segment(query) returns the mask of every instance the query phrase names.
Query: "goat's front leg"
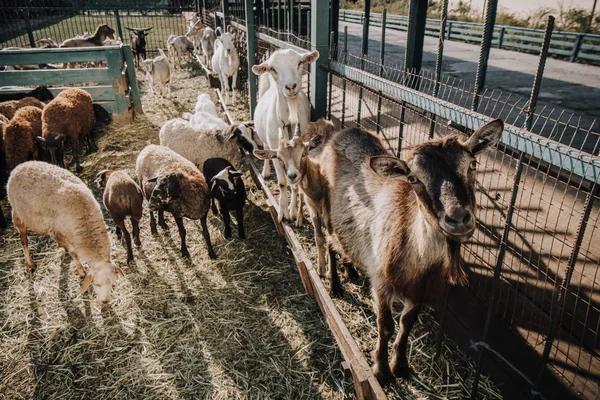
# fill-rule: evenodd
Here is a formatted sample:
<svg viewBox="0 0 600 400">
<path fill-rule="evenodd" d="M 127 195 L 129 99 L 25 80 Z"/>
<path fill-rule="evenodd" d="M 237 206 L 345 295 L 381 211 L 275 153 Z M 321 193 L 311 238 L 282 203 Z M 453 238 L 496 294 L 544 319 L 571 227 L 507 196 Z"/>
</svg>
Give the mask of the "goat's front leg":
<svg viewBox="0 0 600 400">
<path fill-rule="evenodd" d="M 219 73 L 221 84 L 221 89 L 222 95 L 224 99 L 225 104 L 228 105 L 229 103 L 229 88 L 228 79 L 226 75 L 222 72 Z"/>
<path fill-rule="evenodd" d="M 322 278 L 326 273 L 324 253 L 325 239 L 322 229 L 322 220 L 319 214 L 311 212 L 311 220 L 314 230 L 315 241 L 317 249 L 318 261 L 318 266 L 317 271 Z"/>
<path fill-rule="evenodd" d="M 290 212 L 290 220 L 293 221 L 297 221 L 298 211 L 298 185 L 296 184 L 292 184 L 291 187 L 291 191 Z"/>
<path fill-rule="evenodd" d="M 382 296 L 377 292 L 377 288 L 373 288 L 372 292 L 377 314 L 378 336 L 374 357 L 373 373 L 383 387 L 394 380 L 394 379 L 388 363 L 388 343 L 394 332 L 394 322 L 391 309 L 391 300 Z"/>
<path fill-rule="evenodd" d="M 181 251 L 182 257 L 190 257 L 189 251 L 188 251 L 186 243 L 186 231 L 184 226 L 182 217 L 175 217 L 175 219 L 179 232 L 181 240 Z"/>
<path fill-rule="evenodd" d="M 265 160 L 263 166 L 263 168 L 262 175 L 264 179 L 269 179 L 271 176 L 271 171 L 270 160 Z M 273 164 L 275 164 L 275 162 L 277 161 L 273 160 Z"/>
<path fill-rule="evenodd" d="M 238 71 L 236 70 L 233 75 L 232 80 L 232 86 L 231 84 L 232 92 L 232 104 L 235 104 L 236 102 L 236 95 L 237 81 Z"/>
<path fill-rule="evenodd" d="M 393 374 L 397 377 L 407 378 L 410 373 L 406 353 L 408 338 L 420 311 L 420 305 L 416 305 L 408 301 L 405 301 L 404 308 L 400 318 L 400 329 L 392 347 L 392 359 L 390 366 Z"/>
<path fill-rule="evenodd" d="M 278 184 L 279 184 L 279 206 L 278 221 L 281 222 L 284 218 L 289 220 L 288 200 L 287 187 L 287 182 L 285 170 L 283 165 L 281 161 L 275 159 L 273 160 L 276 172 Z"/>
</svg>

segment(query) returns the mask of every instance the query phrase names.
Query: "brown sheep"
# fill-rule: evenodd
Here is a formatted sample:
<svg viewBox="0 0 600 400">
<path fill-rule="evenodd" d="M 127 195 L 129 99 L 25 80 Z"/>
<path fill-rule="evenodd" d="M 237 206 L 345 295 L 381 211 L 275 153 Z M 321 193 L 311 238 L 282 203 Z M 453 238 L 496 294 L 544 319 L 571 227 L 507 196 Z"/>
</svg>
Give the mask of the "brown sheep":
<svg viewBox="0 0 600 400">
<path fill-rule="evenodd" d="M 86 91 L 76 88 L 70 88 L 59 93 L 44 109 L 42 115 L 42 136 L 38 139 L 43 145 L 47 151 L 53 164 L 64 167 L 64 153 L 65 141 L 69 143 L 72 149 L 74 161 L 76 165 L 76 171 L 81 173 L 82 169 L 79 160 L 79 138 L 86 138 L 88 145 L 88 154 L 91 150 L 93 142 L 91 131 L 95 120 L 92 97 Z"/>
<path fill-rule="evenodd" d="M 32 106 L 28 106 L 20 109 L 16 112 L 14 116 L 5 127 L 3 136 L 7 167 L 9 171 L 13 170 L 17 165 L 30 160 L 35 160 L 39 159 L 39 153 L 36 138 L 42 135 L 42 110 Z"/>
<path fill-rule="evenodd" d="M 33 97 L 28 97 L 18 100 L 5 101 L 0 103 L 0 114 L 4 116 L 9 119 L 9 120 L 13 118 L 17 110 L 26 106 L 31 106 L 36 107 L 40 109 L 44 108 L 45 104 L 39 100 Z"/>
<path fill-rule="evenodd" d="M 97 174 L 96 182 L 99 188 L 104 190 L 103 199 L 104 206 L 109 212 L 116 226 L 117 239 L 121 240 L 121 230 L 125 239 L 127 250 L 127 264 L 134 260 L 131 242 L 131 237 L 126 228 L 125 219 L 129 215 L 131 222 L 133 231 L 134 241 L 137 247 L 141 247 L 141 242 L 139 236 L 139 222 L 142 216 L 143 204 L 143 197 L 141 189 L 127 173 L 126 171 L 120 170 L 115 171 L 109 170 L 103 170 Z"/>
</svg>

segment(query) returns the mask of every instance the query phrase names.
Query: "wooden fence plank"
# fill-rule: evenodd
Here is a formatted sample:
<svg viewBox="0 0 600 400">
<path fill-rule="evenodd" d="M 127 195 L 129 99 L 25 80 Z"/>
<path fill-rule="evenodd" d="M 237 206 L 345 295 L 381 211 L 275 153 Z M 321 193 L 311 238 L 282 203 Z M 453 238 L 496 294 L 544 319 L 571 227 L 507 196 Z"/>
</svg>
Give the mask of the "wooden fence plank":
<svg viewBox="0 0 600 400">
<path fill-rule="evenodd" d="M 113 92 L 115 95 L 115 100 L 117 107 L 117 114 L 124 116 L 128 111 L 128 102 L 125 94 L 127 87 L 126 81 L 125 80 L 121 73 L 121 69 L 123 65 L 120 48 L 106 50 L 106 55 L 108 67 L 108 75 L 113 88 Z"/>
<path fill-rule="evenodd" d="M 93 98 L 94 102 L 107 101 L 114 101 L 115 98 L 113 92 L 112 86 L 104 85 L 99 86 L 84 86 L 78 87 L 89 93 Z M 23 87 L 16 87 L 0 88 L 0 93 L 5 94 L 19 93 L 28 92 L 34 88 L 28 87 L 21 86 Z M 51 87 L 47 89 L 55 96 L 59 93 L 64 90 L 73 87 Z"/>
<path fill-rule="evenodd" d="M 67 84 L 80 84 L 93 82 L 94 83 L 102 84 L 110 82 L 107 68 L 88 68 L 84 69 L 47 70 L 13 71 L 4 71 L 0 73 L 0 86 L 28 85 L 37 86 L 42 85 Z"/>
<path fill-rule="evenodd" d="M 0 53 L 0 65 L 9 65 L 50 64 L 72 62 L 81 62 L 106 61 L 106 50 L 112 48 L 119 48 L 119 46 L 101 46 L 97 47 L 75 48 L 35 49 L 11 50 L 5 50 Z"/>
</svg>

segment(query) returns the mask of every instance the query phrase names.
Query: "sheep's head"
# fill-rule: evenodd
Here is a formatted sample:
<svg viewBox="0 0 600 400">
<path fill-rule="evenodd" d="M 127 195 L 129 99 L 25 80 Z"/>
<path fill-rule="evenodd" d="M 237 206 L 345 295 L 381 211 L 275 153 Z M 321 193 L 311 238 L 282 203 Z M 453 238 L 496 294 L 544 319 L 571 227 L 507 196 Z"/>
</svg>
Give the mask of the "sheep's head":
<svg viewBox="0 0 600 400">
<path fill-rule="evenodd" d="M 50 157 L 50 160 L 52 164 L 65 168 L 64 161 L 64 144 L 66 137 L 64 134 L 60 134 L 56 136 L 43 137 L 41 136 L 36 137 L 37 141 L 42 144 L 42 146 L 46 151 Z"/>
<path fill-rule="evenodd" d="M 245 150 L 251 153 L 258 147 L 256 143 L 257 135 L 254 130 L 252 122 L 248 122 L 233 126 L 230 127 L 226 134 L 226 139 L 231 140 L 236 139 L 239 146 Z"/>
<path fill-rule="evenodd" d="M 243 175 L 241 172 L 237 171 L 232 167 L 228 166 L 217 174 L 211 180 L 211 193 L 214 193 L 219 190 L 223 192 L 228 191 L 231 193 L 236 194 L 235 178 L 240 177 Z"/>
<path fill-rule="evenodd" d="M 107 182 L 109 178 L 113 171 L 111 170 L 104 170 L 102 171 L 101 171 L 97 174 L 95 182 L 98 188 L 102 189 L 106 188 Z"/>
<path fill-rule="evenodd" d="M 230 56 L 235 49 L 234 40 L 235 28 L 230 25 L 227 29 L 227 33 L 222 33 L 221 29 L 219 26 L 216 31 L 219 35 L 218 37 L 222 45 L 226 55 Z"/>
<path fill-rule="evenodd" d="M 118 275 L 124 276 L 123 270 L 110 262 L 104 262 L 93 270 L 89 271 L 84 279 L 80 288 L 80 293 L 85 293 L 93 283 L 95 294 L 101 303 L 106 303 L 110 300 L 113 283 L 115 283 Z"/>
<path fill-rule="evenodd" d="M 180 196 L 180 182 L 185 178 L 183 173 L 179 172 L 174 172 L 150 179 L 147 182 L 155 182 L 156 184 L 152 192 L 149 204 L 150 211 L 157 211 L 171 203 L 173 200 L 177 200 Z"/>
<path fill-rule="evenodd" d="M 319 58 L 319 52 L 316 50 L 310 53 L 304 53 L 302 54 L 290 49 L 276 51 L 272 53 L 268 60 L 258 65 L 252 66 L 252 71 L 257 75 L 262 75 L 268 72 L 275 82 L 278 89 L 281 93 L 287 97 L 294 98 L 302 89 L 302 72 L 305 64 L 310 64 Z"/>
</svg>

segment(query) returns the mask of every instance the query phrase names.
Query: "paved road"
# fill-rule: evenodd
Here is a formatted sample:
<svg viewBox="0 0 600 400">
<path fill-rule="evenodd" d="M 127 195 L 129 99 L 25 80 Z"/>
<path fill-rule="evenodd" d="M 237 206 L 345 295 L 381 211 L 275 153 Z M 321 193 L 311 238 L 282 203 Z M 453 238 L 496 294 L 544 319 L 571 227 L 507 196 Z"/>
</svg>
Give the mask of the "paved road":
<svg viewBox="0 0 600 400">
<path fill-rule="evenodd" d="M 546 66 L 538 103 L 538 110 L 545 106 L 581 116 L 581 127 L 586 128 L 592 125 L 595 119 L 600 120 L 600 67 L 574 63 L 548 58 Z M 504 93 L 528 98 L 538 63 L 538 56 L 495 48 L 491 50 L 486 85 L 490 89 L 499 89 Z M 474 84 L 479 54 L 479 46 L 455 41 L 447 41 L 445 45 L 442 71 L 443 75 L 458 78 L 469 84 Z M 406 37 L 406 32 L 386 30 L 386 63 L 402 65 L 404 61 Z M 343 27 L 348 26 L 348 46 L 350 53 L 360 54 L 362 36 L 362 25 L 340 22 L 340 44 L 343 39 Z M 425 37 L 423 60 L 423 69 L 434 71 L 437 48 L 437 38 Z M 369 55 L 375 57 L 379 56 L 381 28 L 370 28 Z M 599 133 L 600 129 L 597 122 L 591 130 Z M 589 148 L 591 143 L 586 143 L 584 147 Z M 563 114 L 562 121 L 566 118 Z"/>
</svg>

